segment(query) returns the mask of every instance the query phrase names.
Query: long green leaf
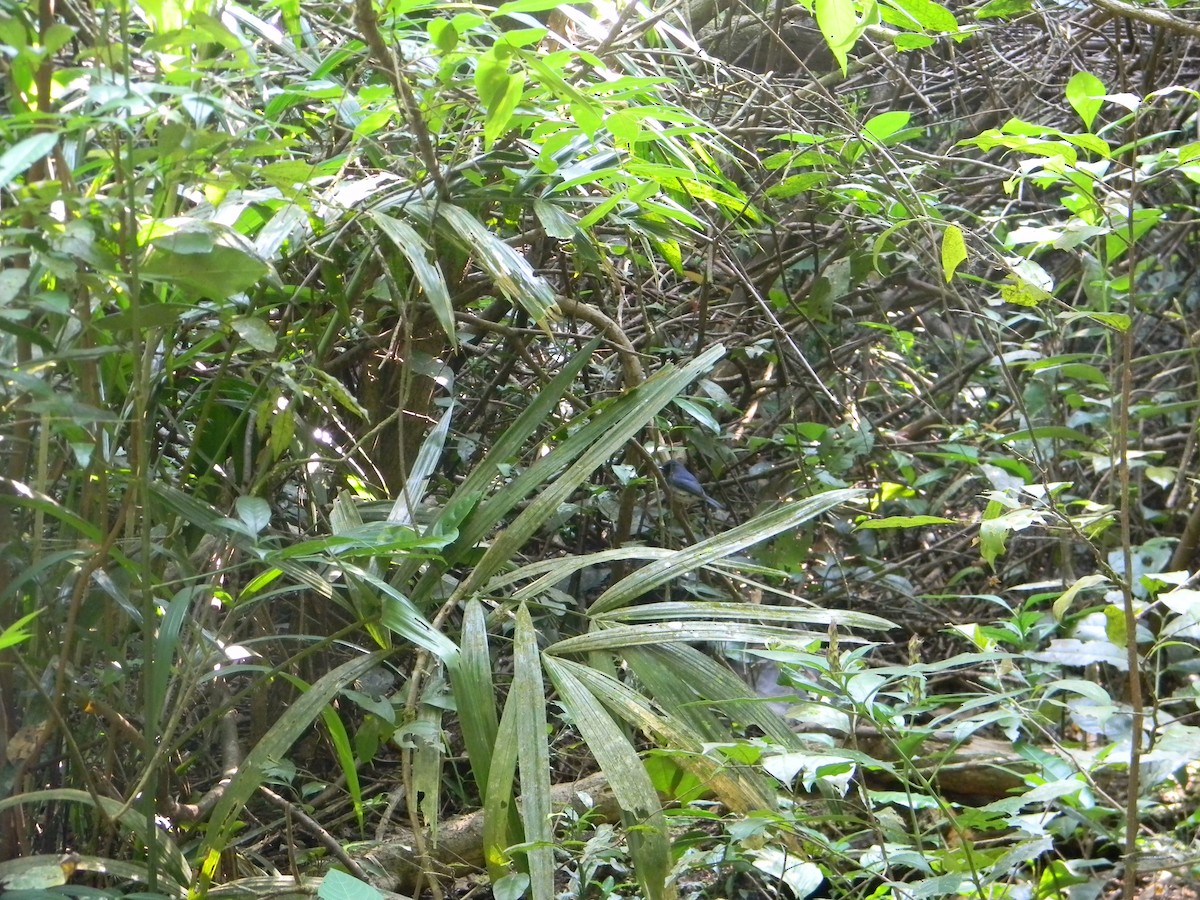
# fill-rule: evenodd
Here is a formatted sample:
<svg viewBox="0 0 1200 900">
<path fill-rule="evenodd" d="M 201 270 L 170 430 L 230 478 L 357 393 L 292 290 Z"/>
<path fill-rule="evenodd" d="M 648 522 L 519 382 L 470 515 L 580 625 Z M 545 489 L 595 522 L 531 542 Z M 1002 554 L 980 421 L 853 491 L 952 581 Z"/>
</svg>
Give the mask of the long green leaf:
<svg viewBox="0 0 1200 900">
<path fill-rule="evenodd" d="M 616 562 L 645 561 L 663 559 L 677 552 L 666 548 L 628 546 L 576 556 L 555 557 L 534 562 L 511 570 L 498 573 L 487 583 L 486 592 L 489 596 L 499 596 L 507 594 L 512 585 L 522 582 L 529 582 L 509 595 L 508 604 L 512 605 L 537 597 L 553 586 L 568 579 L 576 573 L 588 568 L 606 566 Z"/>
<path fill-rule="evenodd" d="M 498 729 L 498 720 L 485 613 L 478 600 L 472 599 L 465 606 L 460 642 L 460 655 L 456 665 L 448 666 L 447 670 L 454 696 L 467 753 L 480 794 L 487 796 L 492 755 Z"/>
<path fill-rule="evenodd" d="M 193 599 L 205 592 L 205 586 L 195 585 L 180 590 L 169 603 L 158 625 L 153 654 L 145 675 L 145 709 L 146 721 L 151 725 L 153 734 L 160 734 L 162 712 L 175 663 L 176 651 L 179 645 L 179 637 Z"/>
<path fill-rule="evenodd" d="M 364 810 L 360 779 L 354 757 L 354 753 L 348 733 L 340 717 L 332 706 L 326 705 L 320 713 L 339 765 L 346 779 L 346 787 L 352 803 L 360 831 L 364 829 Z M 279 673 L 303 693 L 311 689 L 310 685 L 302 679 L 288 673 Z"/>
<path fill-rule="evenodd" d="M 49 496 L 33 489 L 23 483 L 0 477 L 0 484 L 6 485 L 8 490 L 0 496 L 0 507 L 12 505 L 44 513 L 58 520 L 92 542 L 98 544 L 102 542 L 103 536 L 95 525 L 85 520 L 73 511 L 68 509 Z"/>
<path fill-rule="evenodd" d="M 604 773 L 622 811 L 637 877 L 650 900 L 663 900 L 667 893 L 666 884 L 671 864 L 665 818 L 654 787 L 630 739 L 599 702 L 563 661 L 544 656 L 546 670 L 558 691 L 560 698 Z"/>
<path fill-rule="evenodd" d="M 428 244 L 409 223 L 391 216 L 379 209 L 371 209 L 366 214 L 405 256 L 440 325 L 453 346 L 457 347 L 457 329 L 454 318 L 453 304 L 442 271 L 429 260 L 430 249 Z"/>
<path fill-rule="evenodd" d="M 49 153 L 58 141 L 58 134 L 50 132 L 43 132 L 25 138 L 11 145 L 0 157 L 0 188 L 5 188 L 16 178 Z"/>
<path fill-rule="evenodd" d="M 800 607 L 787 607 L 729 601 L 671 601 L 667 602 L 640 604 L 593 616 L 595 620 L 629 623 L 670 620 L 734 620 L 752 622 L 776 622 L 796 624 L 847 627 L 875 630 L 890 630 L 898 626 L 888 620 L 872 614 L 846 610 Z"/>
<path fill-rule="evenodd" d="M 483 854 L 490 878 L 493 884 L 511 872 L 511 860 L 507 849 L 521 839 L 521 823 L 516 815 L 515 798 L 515 779 L 518 762 L 518 747 L 516 737 L 519 713 L 517 703 L 512 696 L 516 688 L 514 684 L 501 717 L 490 762 L 489 778 L 484 798 Z"/>
<path fill-rule="evenodd" d="M 109 821 L 116 821 L 124 829 L 133 834 L 143 846 L 148 846 L 151 839 L 157 843 L 159 859 L 167 864 L 168 873 L 179 889 L 184 889 L 193 876 L 185 856 L 165 832 L 157 830 L 151 832 L 147 830 L 146 818 L 141 811 L 129 807 L 120 801 L 102 796 L 97 797 L 85 791 L 67 788 L 59 788 L 25 793 L 0 799 L 0 811 L 23 805 L 41 807 L 56 803 L 75 803 L 95 808 Z"/>
<path fill-rule="evenodd" d="M 576 678 L 613 714 L 640 731 L 652 736 L 658 745 L 686 751 L 678 761 L 717 795 L 731 809 L 742 811 L 772 809 L 774 795 L 753 772 L 742 771 L 740 767 L 729 768 L 721 759 L 712 759 L 704 754 L 705 735 L 679 716 L 678 709 L 664 716 L 657 705 L 648 698 L 616 678 L 589 665 L 563 659 L 543 658 L 548 671 L 566 670 Z"/>
<path fill-rule="evenodd" d="M 451 402 L 436 425 L 427 436 L 420 449 L 402 490 L 396 498 L 387 518 L 387 522 L 402 525 L 410 525 L 414 522 L 413 510 L 424 499 L 429 480 L 440 461 L 455 409 L 453 402 Z"/>
<path fill-rule="evenodd" d="M 525 472 L 529 476 L 558 453 L 579 454 L 575 462 L 561 475 L 541 491 L 510 526 L 496 538 L 459 589 L 458 596 L 469 596 L 497 571 L 508 563 L 572 493 L 695 379 L 710 369 L 723 354 L 725 350 L 718 345 L 710 348 L 680 368 L 667 367 L 618 399 L 599 413 L 594 420 Z"/>
<path fill-rule="evenodd" d="M 446 663 L 451 664 L 458 653 L 458 647 L 428 621 L 407 597 L 380 577 L 362 568 L 343 563 L 342 570 L 366 583 L 379 592 L 382 624 L 394 633 L 430 652 Z"/>
<path fill-rule="evenodd" d="M 429 831 L 430 840 L 433 845 L 437 845 L 440 820 L 441 787 L 443 778 L 444 750 L 442 738 L 444 710 L 440 704 L 422 702 L 418 710 L 416 727 L 410 739 L 415 746 L 412 755 L 412 789 L 418 798 L 420 814 Z M 443 687 L 440 670 L 429 681 L 425 690 L 440 692 Z"/>
<path fill-rule="evenodd" d="M 190 525 L 210 534 L 220 535 L 228 540 L 230 544 L 246 553 L 250 558 L 261 557 L 262 553 L 254 541 L 242 532 L 224 527 L 221 523 L 225 519 L 216 509 L 173 486 L 160 481 L 152 481 L 151 493 L 160 502 Z M 312 566 L 299 564 L 285 559 L 272 559 L 273 563 L 294 580 L 324 597 L 334 599 L 335 592 L 327 579 L 322 577 Z"/>
<path fill-rule="evenodd" d="M 625 647 L 653 645 L 669 642 L 718 642 L 791 644 L 823 639 L 825 635 L 818 632 L 804 632 L 783 627 L 732 622 L 708 621 L 666 621 L 631 625 L 615 625 L 560 640 L 546 648 L 546 653 L 556 656 L 577 655 L 600 651 L 618 651 Z"/>
<path fill-rule="evenodd" d="M 674 556 L 648 565 L 626 577 L 603 593 L 590 607 L 591 614 L 596 615 L 622 606 L 682 575 L 701 567 L 714 560 L 732 555 L 779 533 L 795 527 L 839 505 L 864 496 L 866 492 L 860 489 L 841 489 L 822 493 L 768 512 L 742 525 L 680 551 Z"/>
<path fill-rule="evenodd" d="M 551 799 L 551 767 L 545 699 L 546 695 L 536 629 L 527 609 L 523 604 L 517 612 L 514 652 L 514 680 L 508 701 L 517 703 L 516 731 L 521 785 L 521 807 L 531 888 L 533 900 L 551 900 L 554 896 L 553 813 Z"/>
<path fill-rule="evenodd" d="M 545 279 L 538 275 L 525 257 L 502 240 L 467 210 L 447 203 L 438 203 L 435 214 L 449 227 L 449 232 L 455 240 L 464 242 L 473 253 L 481 266 L 491 277 L 500 291 L 511 301 L 523 307 L 536 322 L 546 328 L 556 309 L 556 300 L 553 289 Z"/>
<path fill-rule="evenodd" d="M 716 710 L 722 718 L 757 727 L 780 746 L 798 746 L 797 739 L 786 721 L 758 698 L 750 687 L 731 670 L 696 648 L 685 644 L 669 643 L 656 646 L 633 647 L 623 654 L 644 688 L 665 710 L 691 723 L 698 731 L 700 723 L 712 720 L 709 710 Z"/>
<path fill-rule="evenodd" d="M 487 496 L 502 464 L 516 456 L 529 438 L 552 417 L 563 396 L 592 357 L 600 342 L 596 338 L 583 348 L 564 365 L 562 370 L 536 395 L 514 423 L 508 426 L 480 463 L 474 467 L 446 504 L 447 511 L 455 509 L 478 498 Z M 479 507 L 459 529 L 459 537 L 444 555 L 448 565 L 455 564 L 466 552 L 473 552 L 478 544 L 512 509 L 523 497 L 511 491 L 501 491 L 480 503 Z M 429 566 L 412 593 L 413 598 L 423 598 L 440 585 L 444 566 Z M 393 585 L 406 585 L 425 563 L 418 558 L 400 564 L 392 580 Z"/>
</svg>

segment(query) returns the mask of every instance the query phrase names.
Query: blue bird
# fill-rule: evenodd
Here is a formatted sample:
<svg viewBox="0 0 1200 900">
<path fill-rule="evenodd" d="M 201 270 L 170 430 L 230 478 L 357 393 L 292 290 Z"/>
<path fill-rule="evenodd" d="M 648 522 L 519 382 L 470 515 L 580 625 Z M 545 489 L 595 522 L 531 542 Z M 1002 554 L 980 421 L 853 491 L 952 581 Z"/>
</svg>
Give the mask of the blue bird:
<svg viewBox="0 0 1200 900">
<path fill-rule="evenodd" d="M 710 506 L 716 509 L 724 509 L 723 505 L 707 494 L 697 478 L 683 463 L 677 460 L 671 460 L 662 465 L 662 473 L 669 487 L 673 489 L 677 494 L 686 495 L 702 499 Z"/>
</svg>

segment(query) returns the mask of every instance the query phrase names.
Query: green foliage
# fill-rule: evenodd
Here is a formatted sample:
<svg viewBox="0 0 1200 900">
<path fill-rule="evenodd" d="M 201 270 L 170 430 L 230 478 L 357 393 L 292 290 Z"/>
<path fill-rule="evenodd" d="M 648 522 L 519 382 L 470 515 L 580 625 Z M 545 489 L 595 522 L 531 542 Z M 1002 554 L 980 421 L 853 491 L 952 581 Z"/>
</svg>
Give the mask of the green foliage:
<svg viewBox="0 0 1200 900">
<path fill-rule="evenodd" d="M 1170 806 L 1168 791 L 1194 764 L 1195 533 L 1175 520 L 1193 499 L 1183 447 L 1194 448 L 1194 368 L 1191 237 L 1200 152 L 1174 124 L 1196 114 L 1193 93 L 1167 87 L 1134 95 L 1103 72 L 1073 71 L 1046 116 L 1015 115 L 966 139 L 920 109 L 853 89 L 816 112 L 794 91 L 744 137 L 706 117 L 722 103 L 699 78 L 701 53 L 668 10 L 600 24 L 580 7 L 536 1 L 487 6 L 231 4 L 218 12 L 171 1 L 52 12 L 18 7 L 0 19 L 7 115 L 0 127 L 0 332 L 5 420 L 0 425 L 0 699 L 0 839 L 0 887 L 59 897 L 77 868 L 96 895 L 217 896 L 318 869 L 296 849 L 320 842 L 350 874 L 322 865 L 321 897 L 377 894 L 368 880 L 417 894 L 464 818 L 480 810 L 478 861 L 498 897 L 736 895 L 749 885 L 797 896 L 1075 896 L 1104 889 L 1097 847 L 1117 847 L 1132 884 L 1152 815 L 1186 832 L 1196 814 Z M 810 11 L 845 78 L 866 35 L 895 56 L 970 40 L 965 15 L 932 2 L 815 2 Z M 733 513 L 702 515 L 659 495 L 658 464 L 681 451 Z M 555 786 L 598 769 L 613 803 L 566 805 Z M 407 872 L 379 872 L 373 855 L 404 819 Z M 962 756 L 982 770 L 990 795 L 955 787 Z M 1021 11 L 995 2 L 973 12 L 976 25 Z"/>
</svg>

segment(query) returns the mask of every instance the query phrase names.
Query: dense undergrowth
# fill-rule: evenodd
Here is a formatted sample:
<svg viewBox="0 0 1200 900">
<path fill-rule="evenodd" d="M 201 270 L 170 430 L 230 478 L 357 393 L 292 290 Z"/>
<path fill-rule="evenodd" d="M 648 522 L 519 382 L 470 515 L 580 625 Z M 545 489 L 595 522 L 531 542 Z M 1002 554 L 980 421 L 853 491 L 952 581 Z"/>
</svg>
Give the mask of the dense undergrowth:
<svg viewBox="0 0 1200 900">
<path fill-rule="evenodd" d="M 355 3 L 0 5 L 5 112 L 0 170 L 0 398 L 0 886 L 7 898 L 244 895 L 582 897 L 1072 897 L 1185 885 L 1196 876 L 1197 551 L 1195 186 L 1200 180 L 1190 24 L 1173 14 L 1116 5 L 1039 9 L 1011 0 L 951 8 L 910 0 L 612 9 L 517 0 L 503 4 Z M 660 465 L 684 458 L 718 503 L 700 507 L 668 491 Z"/>
</svg>

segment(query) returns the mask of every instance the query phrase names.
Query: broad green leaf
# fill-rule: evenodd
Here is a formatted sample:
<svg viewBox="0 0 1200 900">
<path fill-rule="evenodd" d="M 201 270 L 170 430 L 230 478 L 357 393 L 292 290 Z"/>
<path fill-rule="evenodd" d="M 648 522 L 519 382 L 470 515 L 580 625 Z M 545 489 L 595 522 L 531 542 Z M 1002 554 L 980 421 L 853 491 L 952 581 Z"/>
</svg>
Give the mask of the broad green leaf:
<svg viewBox="0 0 1200 900">
<path fill-rule="evenodd" d="M 510 0 L 498 6 L 493 16 L 499 16 L 512 15 L 520 13 L 535 13 L 557 8 L 560 4 L 554 0 Z"/>
<path fill-rule="evenodd" d="M 231 328 L 248 344 L 256 350 L 266 353 L 273 353 L 276 348 L 276 334 L 266 322 L 256 316 L 236 316 L 231 321 Z"/>
<path fill-rule="evenodd" d="M 974 138 L 959 141 L 963 145 L 973 145 L 985 151 L 1002 147 L 1049 158 L 1061 157 L 1065 166 L 1074 167 L 1078 161 L 1078 155 L 1074 147 L 1064 140 L 1049 141 L 1023 134 L 1013 134 L 991 129 Z"/>
<path fill-rule="evenodd" d="M 520 72 L 509 74 L 501 90 L 494 96 L 493 101 L 487 108 L 484 124 L 484 146 L 489 149 L 508 131 L 513 115 L 524 95 L 524 74 Z"/>
<path fill-rule="evenodd" d="M 513 872 L 502 877 L 492 885 L 492 892 L 493 900 L 521 900 L 526 894 L 530 885 L 530 876 L 523 872 Z"/>
<path fill-rule="evenodd" d="M 819 866 L 812 862 L 803 859 L 779 846 L 769 846 L 752 850 L 749 855 L 756 869 L 788 887 L 790 895 L 801 900 L 815 893 L 825 880 L 824 874 Z"/>
<path fill-rule="evenodd" d="M 378 889 L 349 874 L 336 869 L 330 869 L 322 878 L 320 886 L 317 891 L 317 896 L 322 900 L 382 900 L 383 896 Z"/>
<path fill-rule="evenodd" d="M 537 44 L 544 40 L 548 33 L 548 29 L 541 26 L 534 27 L 505 29 L 502 34 L 497 37 L 494 47 L 506 52 L 519 48 L 526 48 Z"/>
<path fill-rule="evenodd" d="M 708 407 L 686 397 L 680 397 L 673 401 L 675 405 L 698 423 L 702 428 L 715 435 L 720 433 L 720 425 Z"/>
<path fill-rule="evenodd" d="M 442 54 L 447 54 L 453 51 L 459 42 L 459 33 L 452 22 L 444 19 L 436 18 L 429 21 L 427 30 L 435 45 Z"/>
<path fill-rule="evenodd" d="M 271 512 L 269 503 L 260 497 L 242 496 L 235 501 L 235 505 L 239 519 L 245 523 L 251 534 L 259 534 L 270 524 Z"/>
<path fill-rule="evenodd" d="M 1064 139 L 1075 146 L 1093 153 L 1105 159 L 1111 158 L 1112 149 L 1107 141 L 1095 134 L 1085 133 L 1084 134 L 1064 135 Z"/>
<path fill-rule="evenodd" d="M 908 32 L 901 32 L 893 35 L 892 40 L 894 46 L 901 52 L 922 49 L 933 45 L 938 42 L 934 37 L 924 34 Z"/>
<path fill-rule="evenodd" d="M 1112 704 L 1113 700 L 1104 687 L 1092 681 L 1081 679 L 1061 679 L 1049 683 L 1042 688 L 1044 697 L 1048 699 L 1060 691 L 1070 692 L 1088 700 L 1094 705 L 1101 706 Z"/>
<path fill-rule="evenodd" d="M 1103 104 L 1107 91 L 1100 79 L 1088 72 L 1082 71 L 1074 74 L 1068 82 L 1065 91 L 1067 100 L 1082 119 L 1086 128 L 1091 131 L 1096 116 Z"/>
<path fill-rule="evenodd" d="M 1053 297 L 1050 293 L 1022 279 L 1017 278 L 1001 285 L 1000 290 L 1001 299 L 1008 303 L 1032 308 L 1037 306 L 1042 302 Z"/>
<path fill-rule="evenodd" d="M 507 89 L 510 78 L 509 63 L 507 59 L 503 59 L 494 52 L 488 52 L 480 57 L 476 65 L 475 78 L 475 87 L 481 104 L 486 108 L 490 108 L 503 94 Z"/>
<path fill-rule="evenodd" d="M 178 325 L 180 319 L 196 309 L 195 304 L 143 304 L 138 307 L 137 315 L 131 310 L 124 310 L 95 318 L 91 321 L 96 327 L 110 332 L 146 329 L 166 328 L 171 325 Z"/>
<path fill-rule="evenodd" d="M 994 569 L 996 560 L 1004 553 L 1008 535 L 1012 532 L 1022 530 L 1041 521 L 1043 517 L 1035 510 L 1020 508 L 1006 512 L 1000 512 L 1004 508 L 993 500 L 989 505 L 980 524 L 980 544 L 981 554 L 986 562 Z"/>
<path fill-rule="evenodd" d="M 886 144 L 890 138 L 902 129 L 906 127 L 911 119 L 911 113 L 904 111 L 890 111 L 875 116 L 868 120 L 863 127 L 864 133 L 874 139 Z"/>
<path fill-rule="evenodd" d="M 222 300 L 248 289 L 270 273 L 270 268 L 258 255 L 252 244 L 234 230 L 218 223 L 180 217 L 156 222 L 150 230 L 149 249 L 140 271 L 147 280 L 182 289 L 193 296 Z"/>
<path fill-rule="evenodd" d="M 1200 591 L 1193 588 L 1179 587 L 1168 592 L 1160 594 L 1158 599 L 1170 610 L 1180 616 L 1182 620 L 1189 624 L 1200 623 Z"/>
<path fill-rule="evenodd" d="M 990 0 L 981 7 L 974 14 L 977 19 L 1002 18 L 1017 17 L 1029 12 L 1033 7 L 1033 0 Z"/>
<path fill-rule="evenodd" d="M 954 15 L 944 6 L 932 0 L 888 0 L 890 5 L 911 17 L 911 24 L 928 31 L 943 33 L 958 32 L 959 25 Z"/>
<path fill-rule="evenodd" d="M 1105 635 L 1111 643 L 1118 647 L 1125 647 L 1128 631 L 1126 617 L 1123 609 L 1114 605 L 1104 607 L 1105 627 Z"/>
<path fill-rule="evenodd" d="M 832 177 L 829 173 L 821 172 L 810 172 L 788 177 L 779 183 L 768 188 L 767 192 L 768 196 L 778 199 L 785 199 L 828 183 Z"/>
<path fill-rule="evenodd" d="M 548 235 L 560 240 L 571 240 L 576 234 L 576 221 L 557 204 L 539 198 L 534 200 L 534 209 L 543 227 Z"/>
<path fill-rule="evenodd" d="M 19 267 L 0 270 L 0 308 L 7 306 L 17 299 L 28 280 L 30 275 L 30 269 Z"/>
<path fill-rule="evenodd" d="M 143 11 L 152 28 L 159 34 L 163 34 L 176 31 L 184 26 L 191 5 L 184 0 L 141 0 L 136 8 Z"/>
<path fill-rule="evenodd" d="M 852 0 L 814 0 L 813 9 L 818 26 L 843 73 L 845 73 L 848 51 L 852 48 L 858 37 L 858 20 Z"/>
<path fill-rule="evenodd" d="M 1131 217 L 1132 229 L 1124 221 L 1120 227 L 1113 230 L 1105 237 L 1105 249 L 1110 265 L 1120 259 L 1135 243 L 1155 226 L 1164 217 L 1164 211 L 1159 208 L 1143 208 L 1134 210 Z"/>
</svg>

